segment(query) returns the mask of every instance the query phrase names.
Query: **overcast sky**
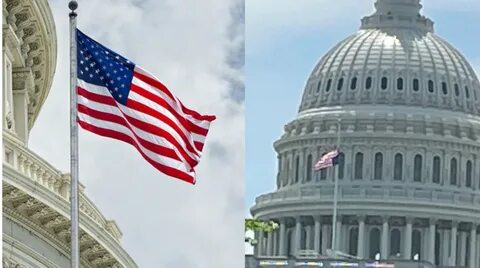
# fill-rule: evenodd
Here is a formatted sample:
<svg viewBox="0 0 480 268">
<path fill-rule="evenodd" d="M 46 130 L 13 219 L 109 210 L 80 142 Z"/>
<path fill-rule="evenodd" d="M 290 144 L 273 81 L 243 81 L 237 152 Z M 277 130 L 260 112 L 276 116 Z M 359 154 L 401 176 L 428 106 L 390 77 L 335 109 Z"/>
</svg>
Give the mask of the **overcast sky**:
<svg viewBox="0 0 480 268">
<path fill-rule="evenodd" d="M 243 1 L 210 0 L 206 1 L 188 0 L 111 0 L 85 1 L 79 0 L 78 27 L 93 38 L 159 77 L 187 106 L 203 113 L 217 116 L 211 127 L 202 158 L 197 170 L 198 178 L 195 186 L 165 176 L 149 165 L 132 146 L 122 142 L 105 138 L 80 130 L 80 181 L 86 188 L 86 193 L 108 219 L 114 219 L 123 233 L 122 245 L 140 267 L 216 268 L 243 267 L 244 165 L 244 89 L 243 82 L 244 48 Z M 50 4 L 56 22 L 58 47 L 58 61 L 53 85 L 32 131 L 29 143 L 30 148 L 62 171 L 69 172 L 69 88 L 68 13 L 66 0 L 50 0 Z"/>
<path fill-rule="evenodd" d="M 336 44 L 359 29 L 361 18 L 374 12 L 374 0 L 246 0 L 246 106 L 246 183 L 245 214 L 249 216 L 249 209 L 254 203 L 255 197 L 273 191 L 275 187 L 277 168 L 277 157 L 272 144 L 283 134 L 283 126 L 295 118 L 306 81 L 313 68 L 322 56 Z M 480 18 L 480 0 L 424 0 L 422 13 L 434 20 L 436 33 L 447 40 L 461 51 L 480 74 Z"/>
</svg>

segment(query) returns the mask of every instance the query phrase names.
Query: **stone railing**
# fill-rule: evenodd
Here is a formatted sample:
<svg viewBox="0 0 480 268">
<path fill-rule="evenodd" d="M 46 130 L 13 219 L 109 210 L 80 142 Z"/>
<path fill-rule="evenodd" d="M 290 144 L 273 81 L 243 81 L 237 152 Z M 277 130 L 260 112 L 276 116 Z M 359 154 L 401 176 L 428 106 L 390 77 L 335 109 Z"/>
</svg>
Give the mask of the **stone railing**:
<svg viewBox="0 0 480 268">
<path fill-rule="evenodd" d="M 3 161 L 4 169 L 9 167 L 22 175 L 21 177 L 26 178 L 37 187 L 42 187 L 49 190 L 52 194 L 60 198 L 69 203 L 70 193 L 70 174 L 61 172 L 23 145 L 24 144 L 13 135 L 7 131 L 3 131 Z M 84 217 L 88 217 L 114 237 L 118 242 L 121 237 L 121 233 L 117 226 L 113 221 L 107 220 L 90 200 L 83 193 L 84 187 L 80 184 L 80 202 L 79 207 Z"/>
<path fill-rule="evenodd" d="M 480 208 L 480 194 L 476 193 L 471 193 L 467 194 L 462 191 L 453 191 L 448 189 L 434 188 L 420 188 L 412 186 L 379 185 L 379 186 L 370 185 L 368 186 L 360 184 L 350 184 L 346 185 L 339 185 L 338 194 L 339 201 L 343 199 L 348 200 L 392 200 L 396 201 L 429 202 L 439 205 L 454 205 L 464 207 Z M 256 198 L 256 205 L 266 205 L 271 202 L 301 200 L 307 201 L 310 200 L 333 200 L 334 190 L 334 185 L 326 185 L 319 187 L 312 186 L 308 187 L 301 187 L 294 189 L 288 189 L 262 195 Z"/>
<path fill-rule="evenodd" d="M 53 193 L 68 201 L 69 197 L 69 191 L 70 179 L 68 174 L 65 174 L 56 169 L 37 155 L 24 146 L 15 136 L 3 130 L 3 163 L 4 165 L 12 168 L 32 181 L 48 189 Z"/>
</svg>

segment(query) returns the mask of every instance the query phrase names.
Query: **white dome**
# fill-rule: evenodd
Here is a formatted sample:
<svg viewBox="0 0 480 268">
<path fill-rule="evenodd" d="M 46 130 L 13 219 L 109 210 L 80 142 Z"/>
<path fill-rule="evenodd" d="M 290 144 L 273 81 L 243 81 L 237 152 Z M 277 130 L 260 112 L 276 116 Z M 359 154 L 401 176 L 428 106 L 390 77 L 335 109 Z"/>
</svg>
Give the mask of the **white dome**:
<svg viewBox="0 0 480 268">
<path fill-rule="evenodd" d="M 362 19 L 362 26 L 360 30 L 339 43 L 324 56 L 316 66 L 307 82 L 299 112 L 320 107 L 350 104 L 386 104 L 431 107 L 464 112 L 478 115 L 480 110 L 479 96 L 480 84 L 473 69 L 460 52 L 447 42 L 433 33 L 433 21 L 419 15 L 420 6 L 418 0 L 377 1 L 377 12 L 371 16 Z M 396 8 L 394 12 L 388 11 L 393 4 L 404 7 L 404 9 Z"/>
<path fill-rule="evenodd" d="M 298 116 L 285 126 L 285 133 L 274 144 L 278 159 L 277 190 L 258 196 L 251 210 L 254 217 L 278 222 L 280 227 L 272 236 L 259 233 L 255 256 L 259 258 L 274 256 L 273 260 L 288 260 L 295 263 L 308 253 L 321 262 L 333 245 L 333 227 L 336 227 L 335 246 L 336 250 L 364 259 L 415 260 L 424 261 L 425 267 L 456 267 L 461 266 L 480 267 L 480 258 L 467 254 L 467 236 L 476 238 L 480 231 L 480 127 L 479 82 L 473 70 L 464 57 L 452 46 L 433 33 L 433 22 L 419 14 L 421 6 L 418 0 L 377 0 L 375 14 L 363 19 L 361 29 L 338 44 L 321 59 L 308 80 Z M 337 167 L 314 172 L 315 162 L 335 146 L 340 150 Z M 469 242 L 469 252 L 480 252 L 480 235 L 476 246 Z M 338 203 L 336 217 L 332 212 L 332 202 L 336 191 Z"/>
</svg>

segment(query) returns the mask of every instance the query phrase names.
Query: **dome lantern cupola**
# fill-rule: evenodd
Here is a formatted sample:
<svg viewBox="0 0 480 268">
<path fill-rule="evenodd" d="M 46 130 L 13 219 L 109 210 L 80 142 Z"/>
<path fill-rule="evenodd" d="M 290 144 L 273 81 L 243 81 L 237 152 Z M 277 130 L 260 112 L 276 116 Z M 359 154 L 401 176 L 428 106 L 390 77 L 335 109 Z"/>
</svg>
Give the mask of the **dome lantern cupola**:
<svg viewBox="0 0 480 268">
<path fill-rule="evenodd" d="M 377 0 L 375 4 L 376 11 L 373 15 L 362 18 L 362 24 L 361 29 L 384 29 L 407 28 L 419 31 L 424 33 L 429 32 L 433 32 L 433 21 L 426 17 L 421 15 L 420 11 L 422 7 L 419 0 Z"/>
</svg>

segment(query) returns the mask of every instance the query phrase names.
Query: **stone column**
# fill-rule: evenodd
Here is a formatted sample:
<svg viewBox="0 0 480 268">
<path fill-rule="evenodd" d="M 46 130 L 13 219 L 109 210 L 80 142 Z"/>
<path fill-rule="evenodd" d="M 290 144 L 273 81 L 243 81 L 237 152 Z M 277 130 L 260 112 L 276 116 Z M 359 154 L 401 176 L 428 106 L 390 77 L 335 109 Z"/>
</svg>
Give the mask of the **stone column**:
<svg viewBox="0 0 480 268">
<path fill-rule="evenodd" d="M 388 217 L 384 217 L 383 219 L 383 223 L 381 239 L 381 259 L 388 259 L 388 246 L 389 228 L 389 221 L 388 223 L 389 218 Z"/>
<path fill-rule="evenodd" d="M 451 239 L 450 246 L 451 244 L 450 251 L 450 260 L 449 265 L 451 266 L 455 266 L 456 264 L 456 257 L 457 239 L 457 232 L 458 222 L 454 222 L 456 221 L 452 222 Z"/>
<path fill-rule="evenodd" d="M 429 244 L 428 251 L 428 260 L 430 263 L 435 264 L 435 246 L 436 226 L 436 219 L 430 219 L 429 234 L 429 241 L 428 246 Z"/>
<path fill-rule="evenodd" d="M 322 244 L 321 246 L 322 250 L 322 254 L 326 254 L 326 250 L 327 250 L 329 244 L 330 238 L 329 234 L 330 234 L 329 230 L 329 226 L 327 225 L 323 225 L 322 228 Z"/>
<path fill-rule="evenodd" d="M 286 243 L 285 239 L 286 233 L 286 222 L 285 218 L 281 218 L 280 220 L 279 237 L 279 256 L 285 256 L 288 254 L 285 252 L 286 248 Z"/>
<path fill-rule="evenodd" d="M 365 221 L 366 217 L 364 216 L 360 216 L 358 217 L 359 225 L 358 232 L 357 251 L 357 256 L 361 258 L 363 258 L 365 253 L 364 244 L 365 246 Z"/>
<path fill-rule="evenodd" d="M 413 222 L 413 218 L 407 217 L 406 220 L 405 236 L 404 251 L 404 258 L 407 260 L 411 260 L 412 258 L 412 240 Z"/>
<path fill-rule="evenodd" d="M 259 252 L 260 246 L 260 239 L 259 232 L 257 231 L 254 232 L 254 237 L 257 242 L 255 246 L 254 244 L 254 256 L 260 256 Z"/>
<path fill-rule="evenodd" d="M 302 228 L 301 218 L 300 217 L 296 217 L 295 219 L 296 223 L 295 230 L 295 245 L 294 250 L 295 254 L 299 254 L 298 253 L 300 249 Z"/>
<path fill-rule="evenodd" d="M 29 130 L 28 123 L 28 97 L 27 88 L 13 90 L 13 104 L 15 108 L 14 115 L 14 123 L 15 131 L 17 135 L 23 142 L 28 143 Z"/>
<path fill-rule="evenodd" d="M 466 264 L 466 255 L 467 233 L 465 232 L 461 232 L 460 235 L 460 248 L 459 265 L 461 266 L 465 266 Z"/>
<path fill-rule="evenodd" d="M 446 229 L 442 231 L 442 259 L 441 264 L 445 266 L 449 265 L 449 250 L 450 240 L 449 238 L 450 232 Z"/>
<path fill-rule="evenodd" d="M 337 216 L 336 229 L 336 235 L 335 240 L 336 240 L 335 244 L 336 246 L 335 250 L 342 250 L 342 234 L 343 236 L 342 229 L 342 225 L 341 216 Z"/>
<path fill-rule="evenodd" d="M 312 231 L 311 226 L 307 226 L 305 227 L 306 231 L 306 238 L 305 249 L 309 250 L 312 249 L 311 241 Z"/>
<path fill-rule="evenodd" d="M 263 231 L 259 231 L 258 233 L 258 237 L 257 242 L 258 248 L 257 253 L 258 251 L 258 256 L 263 256 L 265 255 L 264 242 L 264 233 Z"/>
<path fill-rule="evenodd" d="M 480 249 L 480 234 L 477 233 L 477 246 L 476 244 L 477 248 L 477 265 L 474 267 L 480 267 L 480 251 L 479 253 Z"/>
<path fill-rule="evenodd" d="M 477 225 L 473 223 L 472 224 L 470 235 L 470 247 L 469 266 L 467 267 L 472 268 L 476 268 L 476 263 L 478 251 L 479 249 L 476 248 L 477 229 Z"/>
<path fill-rule="evenodd" d="M 316 216 L 314 219 L 315 223 L 314 228 L 314 249 L 316 253 L 321 253 L 320 250 L 320 242 L 321 224 L 321 218 L 320 216 Z"/>
<path fill-rule="evenodd" d="M 271 232 L 270 231 L 267 235 L 267 246 L 266 255 L 269 256 L 273 256 L 273 233 Z"/>
<path fill-rule="evenodd" d="M 271 256 L 278 256 L 278 231 L 276 231 L 278 230 L 274 231 L 273 236 L 273 255 Z"/>
</svg>

